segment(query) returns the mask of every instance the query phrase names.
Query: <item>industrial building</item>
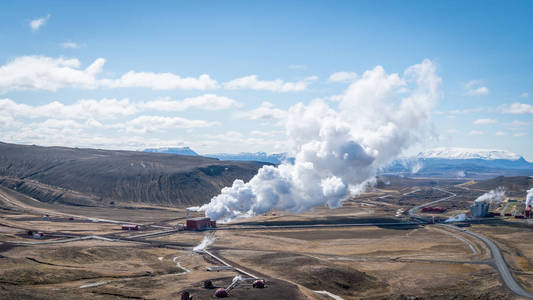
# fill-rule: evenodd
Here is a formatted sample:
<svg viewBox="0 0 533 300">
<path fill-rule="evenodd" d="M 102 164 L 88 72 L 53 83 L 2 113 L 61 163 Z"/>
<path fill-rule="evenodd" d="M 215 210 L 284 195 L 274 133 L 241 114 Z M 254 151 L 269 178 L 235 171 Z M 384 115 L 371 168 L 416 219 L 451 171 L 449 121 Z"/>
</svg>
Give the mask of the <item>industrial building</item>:
<svg viewBox="0 0 533 300">
<path fill-rule="evenodd" d="M 423 208 L 422 207 L 422 212 L 427 212 L 442 213 L 446 211 L 446 209 L 442 207 L 436 206 L 437 207 L 428 206 Z"/>
<path fill-rule="evenodd" d="M 127 224 L 123 224 L 122 226 L 122 230 L 132 230 L 136 231 L 140 230 L 140 226 L 138 225 Z"/>
<path fill-rule="evenodd" d="M 490 205 L 488 203 L 484 202 L 475 202 L 470 208 L 471 213 L 472 217 L 486 217 L 488 214 L 489 207 Z"/>
<path fill-rule="evenodd" d="M 188 230 L 195 231 L 208 230 L 206 229 L 216 228 L 216 221 L 206 217 L 203 218 L 199 218 L 189 219 L 186 222 L 186 229 Z"/>
</svg>

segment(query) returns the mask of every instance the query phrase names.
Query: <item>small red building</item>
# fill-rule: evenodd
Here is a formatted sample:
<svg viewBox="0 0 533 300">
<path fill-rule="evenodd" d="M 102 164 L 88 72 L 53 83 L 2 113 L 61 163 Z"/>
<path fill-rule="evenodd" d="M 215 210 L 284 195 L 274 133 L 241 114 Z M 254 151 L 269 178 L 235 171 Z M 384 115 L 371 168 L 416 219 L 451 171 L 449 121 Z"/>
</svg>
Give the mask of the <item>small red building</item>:
<svg viewBox="0 0 533 300">
<path fill-rule="evenodd" d="M 141 229 L 140 228 L 139 225 L 127 224 L 123 224 L 122 226 L 122 230 L 133 230 L 137 231 Z"/>
<path fill-rule="evenodd" d="M 210 218 L 206 217 L 204 218 L 200 218 L 188 219 L 186 222 L 186 229 L 188 230 L 197 231 L 204 230 L 212 228 L 216 228 L 216 221 L 214 220 L 210 220 Z"/>
<path fill-rule="evenodd" d="M 443 213 L 445 210 L 446 212 L 446 209 L 442 207 L 434 207 L 429 206 L 422 208 L 422 212 L 426 212 Z"/>
</svg>

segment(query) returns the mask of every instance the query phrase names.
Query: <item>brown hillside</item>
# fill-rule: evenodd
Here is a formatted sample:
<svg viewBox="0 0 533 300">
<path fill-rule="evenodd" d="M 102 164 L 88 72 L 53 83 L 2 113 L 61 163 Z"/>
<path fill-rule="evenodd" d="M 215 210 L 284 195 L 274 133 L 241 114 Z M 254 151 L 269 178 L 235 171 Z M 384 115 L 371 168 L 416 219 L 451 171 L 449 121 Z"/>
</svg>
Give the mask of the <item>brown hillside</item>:
<svg viewBox="0 0 533 300">
<path fill-rule="evenodd" d="M 0 184 L 15 189 L 41 201 L 78 205 L 108 205 L 114 202 L 138 202 L 169 206 L 196 205 L 208 202 L 214 196 L 225 186 L 229 186 L 237 178 L 248 181 L 263 164 L 255 162 L 222 161 L 198 156 L 186 156 L 145 152 L 32 146 L 0 143 Z"/>
</svg>

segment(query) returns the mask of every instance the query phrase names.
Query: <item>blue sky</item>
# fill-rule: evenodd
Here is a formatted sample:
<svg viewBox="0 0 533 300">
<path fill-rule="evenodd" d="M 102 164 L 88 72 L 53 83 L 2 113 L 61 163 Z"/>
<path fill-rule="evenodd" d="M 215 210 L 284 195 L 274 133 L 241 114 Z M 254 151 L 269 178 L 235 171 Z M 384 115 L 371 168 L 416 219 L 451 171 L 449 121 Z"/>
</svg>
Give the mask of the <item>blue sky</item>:
<svg viewBox="0 0 533 300">
<path fill-rule="evenodd" d="M 437 67 L 438 75 L 442 78 L 441 97 L 431 116 L 436 138 L 412 147 L 411 152 L 442 146 L 506 149 L 515 152 L 533 162 L 533 56 L 532 25 L 533 5 L 531 1 L 288 1 L 158 1 L 154 3 L 129 1 L 13 1 L 0 3 L 0 102 L 0 140 L 17 143 L 131 149 L 158 146 L 189 146 L 201 153 L 253 151 L 277 152 L 286 150 L 283 123 L 284 112 L 297 102 L 309 103 L 318 97 L 333 102 L 356 78 L 346 73 L 343 82 L 332 82 L 329 77 L 336 72 L 353 72 L 358 76 L 380 64 L 389 73 L 400 73 L 408 67 L 429 58 Z M 83 72 L 96 61 L 93 73 Z M 58 101 L 61 107 L 46 105 Z M 131 71 L 134 79 L 123 77 Z"/>
</svg>

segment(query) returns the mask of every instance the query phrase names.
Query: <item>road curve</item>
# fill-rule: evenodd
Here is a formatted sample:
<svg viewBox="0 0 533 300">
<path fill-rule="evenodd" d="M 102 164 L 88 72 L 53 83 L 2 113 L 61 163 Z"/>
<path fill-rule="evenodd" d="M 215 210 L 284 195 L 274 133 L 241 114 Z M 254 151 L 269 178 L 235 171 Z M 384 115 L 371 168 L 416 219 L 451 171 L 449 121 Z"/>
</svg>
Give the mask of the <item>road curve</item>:
<svg viewBox="0 0 533 300">
<path fill-rule="evenodd" d="M 511 291 L 520 296 L 529 299 L 533 299 L 533 295 L 522 288 L 514 278 L 511 273 L 499 248 L 492 240 L 480 234 L 455 226 L 447 224 L 439 224 L 439 226 L 466 233 L 480 240 L 487 245 L 491 252 L 492 257 L 494 261 L 494 265 L 499 273 L 504 283 Z M 433 188 L 451 194 L 450 196 L 434 201 L 413 207 L 409 211 L 409 216 L 417 220 L 421 218 L 415 213 L 420 209 L 425 206 L 431 205 L 439 202 L 448 200 L 456 196 L 456 194 L 443 189 Z"/>
<path fill-rule="evenodd" d="M 506 286 L 510 289 L 516 294 L 524 298 L 533 299 L 533 295 L 522 288 L 516 281 L 512 275 L 498 246 L 491 240 L 480 234 L 467 230 L 452 225 L 444 224 L 440 225 L 445 226 L 454 230 L 461 231 L 477 238 L 482 241 L 488 246 L 491 251 L 492 256 L 494 261 L 494 264 Z"/>
</svg>

